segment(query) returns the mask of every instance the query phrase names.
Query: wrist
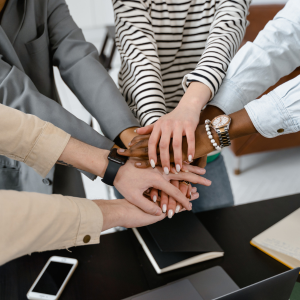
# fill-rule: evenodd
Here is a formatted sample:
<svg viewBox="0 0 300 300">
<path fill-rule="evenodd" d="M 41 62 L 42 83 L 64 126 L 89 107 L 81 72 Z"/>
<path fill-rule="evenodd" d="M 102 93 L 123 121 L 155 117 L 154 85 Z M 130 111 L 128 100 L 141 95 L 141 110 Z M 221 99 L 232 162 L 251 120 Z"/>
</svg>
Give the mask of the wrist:
<svg viewBox="0 0 300 300">
<path fill-rule="evenodd" d="M 102 231 L 104 231 L 114 227 L 122 226 L 123 222 L 123 217 L 124 215 L 123 210 L 124 210 L 120 200 L 92 200 L 99 208 L 101 210 L 103 217 L 103 222 Z"/>
<path fill-rule="evenodd" d="M 196 140 L 195 159 L 203 156 L 210 153 L 211 152 L 215 151 L 215 149 L 210 140 L 208 137 L 205 126 L 203 125 L 201 125 L 197 127 L 195 134 Z M 212 132 L 211 130 L 214 139 L 219 146 L 220 144 L 220 143 L 218 135 L 212 128 Z"/>
<path fill-rule="evenodd" d="M 191 82 L 184 96 L 180 102 L 180 103 L 184 104 L 188 104 L 194 108 L 196 107 L 200 112 L 203 109 L 210 99 L 212 94 L 209 88 L 204 84 L 200 82 Z"/>
</svg>

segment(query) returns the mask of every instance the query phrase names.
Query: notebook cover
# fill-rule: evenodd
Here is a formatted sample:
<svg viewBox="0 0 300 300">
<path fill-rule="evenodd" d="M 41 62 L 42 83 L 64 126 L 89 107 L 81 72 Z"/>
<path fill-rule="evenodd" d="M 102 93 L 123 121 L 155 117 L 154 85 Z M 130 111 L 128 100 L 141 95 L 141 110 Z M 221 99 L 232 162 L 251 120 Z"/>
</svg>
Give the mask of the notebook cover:
<svg viewBox="0 0 300 300">
<path fill-rule="evenodd" d="M 147 228 L 160 250 L 164 252 L 195 252 L 199 253 L 216 252 L 223 252 L 222 248 L 217 243 L 196 216 L 191 212 L 184 212 L 175 215 L 172 219 L 166 218 L 159 222 L 149 226 Z"/>
<path fill-rule="evenodd" d="M 153 227 L 153 225 L 137 228 L 138 231 L 148 248 L 160 269 L 163 269 L 187 259 L 208 252 L 224 252 L 221 248 L 214 240 L 205 228 L 192 212 L 183 212 L 176 215 L 171 219 L 165 219 L 157 223 L 157 225 L 161 223 L 163 225 L 149 229 L 149 227 Z M 169 234 L 176 241 L 172 241 L 168 238 L 170 246 L 167 245 L 161 240 Z M 180 229 L 180 235 L 175 234 L 181 226 L 184 230 Z M 189 238 L 185 238 L 185 231 Z M 159 241 L 160 242 L 155 241 L 156 235 Z M 166 249 L 169 251 L 161 251 L 161 249 Z M 165 223 L 168 221 L 176 220 L 174 221 Z M 188 245 L 187 243 L 192 243 L 192 245 Z M 190 230 L 193 234 L 189 234 Z M 164 231 L 164 235 L 160 233 Z M 149 232 L 153 232 L 153 235 Z"/>
</svg>

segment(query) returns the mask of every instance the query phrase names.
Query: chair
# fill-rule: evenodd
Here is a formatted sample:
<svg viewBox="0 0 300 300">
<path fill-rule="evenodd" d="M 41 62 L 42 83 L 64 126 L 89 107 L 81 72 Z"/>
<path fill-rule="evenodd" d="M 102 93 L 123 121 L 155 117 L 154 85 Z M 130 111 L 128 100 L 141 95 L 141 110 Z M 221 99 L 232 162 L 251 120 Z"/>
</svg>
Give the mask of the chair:
<svg viewBox="0 0 300 300">
<path fill-rule="evenodd" d="M 106 35 L 103 44 L 102 48 L 100 51 L 99 59 L 101 63 L 108 72 L 111 68 L 111 64 L 116 51 L 115 34 L 115 26 L 106 26 Z M 109 51 L 107 51 L 108 47 L 110 43 L 112 43 L 111 50 Z M 109 52 L 109 54 L 108 55 L 105 53 Z"/>
</svg>

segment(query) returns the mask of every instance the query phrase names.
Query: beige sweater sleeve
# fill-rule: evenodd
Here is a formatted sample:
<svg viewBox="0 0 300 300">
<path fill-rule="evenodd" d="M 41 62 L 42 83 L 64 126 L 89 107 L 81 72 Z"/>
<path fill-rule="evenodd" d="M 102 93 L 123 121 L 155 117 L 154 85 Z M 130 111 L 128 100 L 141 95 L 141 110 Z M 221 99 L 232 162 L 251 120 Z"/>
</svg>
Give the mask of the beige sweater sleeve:
<svg viewBox="0 0 300 300">
<path fill-rule="evenodd" d="M 57 249 L 61 249 L 88 244 L 94 244 L 99 243 L 100 236 L 103 225 L 103 216 L 101 210 L 94 202 L 89 200 L 71 197 L 64 197 L 60 195 L 47 195 L 35 193 L 8 191 L 0 191 L 0 265 L 18 257 L 35 252 Z"/>
<path fill-rule="evenodd" d="M 39 174 L 44 177 L 47 175 L 58 159 L 65 148 L 70 138 L 69 134 L 49 123 L 44 121 L 33 115 L 26 114 L 18 110 L 0 104 L 0 155 L 4 155 L 15 160 L 23 162 L 34 169 Z"/>
</svg>

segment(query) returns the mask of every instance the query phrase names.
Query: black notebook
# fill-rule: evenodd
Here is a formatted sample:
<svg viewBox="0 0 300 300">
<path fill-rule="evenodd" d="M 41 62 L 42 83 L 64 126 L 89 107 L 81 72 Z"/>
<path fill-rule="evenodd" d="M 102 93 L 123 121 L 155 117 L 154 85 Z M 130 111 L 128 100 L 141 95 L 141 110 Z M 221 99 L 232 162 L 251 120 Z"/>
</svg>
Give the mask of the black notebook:
<svg viewBox="0 0 300 300">
<path fill-rule="evenodd" d="M 223 256 L 224 252 L 202 224 L 192 212 L 184 212 L 177 214 L 171 219 L 166 218 L 162 221 L 155 224 L 139 228 L 133 228 L 133 231 L 157 273 L 159 274 L 204 261 Z"/>
</svg>

